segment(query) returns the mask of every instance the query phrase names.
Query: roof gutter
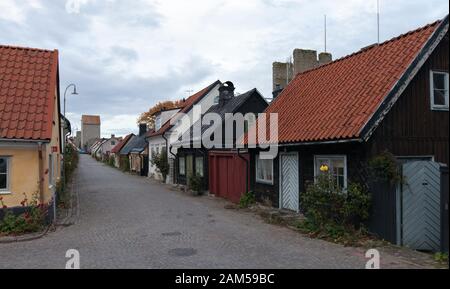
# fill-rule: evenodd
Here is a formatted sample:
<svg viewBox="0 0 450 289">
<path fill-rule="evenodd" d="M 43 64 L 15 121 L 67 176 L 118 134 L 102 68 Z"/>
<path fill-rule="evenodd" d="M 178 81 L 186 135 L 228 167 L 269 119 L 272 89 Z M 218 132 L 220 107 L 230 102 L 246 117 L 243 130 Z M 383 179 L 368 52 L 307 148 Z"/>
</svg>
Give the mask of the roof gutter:
<svg viewBox="0 0 450 289">
<path fill-rule="evenodd" d="M 166 142 L 166 147 L 169 153 L 174 156 L 175 161 L 177 157 L 172 151 L 172 145 L 169 146 L 169 144 L 168 140 L 165 135 L 165 131 L 161 136 Z M 174 162 L 173 167 L 173 180 L 172 180 L 174 184 L 176 183 L 175 179 L 176 175 L 176 167 Z"/>
<path fill-rule="evenodd" d="M 274 145 L 278 147 L 282 147 L 301 146 L 305 146 L 320 145 L 335 144 L 354 143 L 361 143 L 365 141 L 361 138 L 352 138 L 354 139 L 348 139 L 331 141 L 327 141 L 307 142 L 300 142 L 290 143 L 286 143 L 268 144 L 270 145 Z M 251 149 L 248 145 L 246 146 Z"/>
</svg>

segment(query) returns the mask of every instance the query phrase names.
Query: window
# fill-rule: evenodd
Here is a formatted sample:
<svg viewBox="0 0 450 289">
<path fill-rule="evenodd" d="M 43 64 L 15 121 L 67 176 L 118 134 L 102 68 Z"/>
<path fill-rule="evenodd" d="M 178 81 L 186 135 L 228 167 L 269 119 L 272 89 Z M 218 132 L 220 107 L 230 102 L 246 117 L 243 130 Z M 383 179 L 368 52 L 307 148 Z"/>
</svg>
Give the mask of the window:
<svg viewBox="0 0 450 289">
<path fill-rule="evenodd" d="M 116 145 L 116 142 L 115 141 L 111 141 L 111 145 L 114 146 Z"/>
<path fill-rule="evenodd" d="M 431 99 L 431 109 L 436 110 L 449 110 L 449 75 L 447 72 L 443 72 L 431 71 L 430 76 L 430 83 L 431 93 L 430 91 Z"/>
<path fill-rule="evenodd" d="M 179 174 L 183 176 L 187 175 L 186 174 L 185 165 L 185 157 L 180 157 L 179 160 Z"/>
<path fill-rule="evenodd" d="M 260 158 L 259 154 L 256 158 L 256 180 L 258 183 L 273 184 L 273 160 L 271 159 L 260 159 Z"/>
<path fill-rule="evenodd" d="M 329 173 L 339 188 L 344 189 L 347 187 L 347 171 L 346 156 L 315 156 L 315 177 L 316 177 L 322 174 Z"/>
<path fill-rule="evenodd" d="M 219 103 L 220 97 L 218 96 L 217 95 L 214 99 L 214 105 L 220 104 Z"/>
<path fill-rule="evenodd" d="M 197 157 L 195 160 L 196 175 L 200 176 L 201 177 L 205 176 L 204 175 L 203 158 L 204 157 Z"/>
<path fill-rule="evenodd" d="M 156 131 L 160 130 L 161 126 L 161 118 L 159 117 L 157 117 L 155 121 L 155 129 Z"/>
<path fill-rule="evenodd" d="M 0 157 L 0 193 L 8 190 L 9 188 L 9 158 L 7 157 Z"/>
</svg>

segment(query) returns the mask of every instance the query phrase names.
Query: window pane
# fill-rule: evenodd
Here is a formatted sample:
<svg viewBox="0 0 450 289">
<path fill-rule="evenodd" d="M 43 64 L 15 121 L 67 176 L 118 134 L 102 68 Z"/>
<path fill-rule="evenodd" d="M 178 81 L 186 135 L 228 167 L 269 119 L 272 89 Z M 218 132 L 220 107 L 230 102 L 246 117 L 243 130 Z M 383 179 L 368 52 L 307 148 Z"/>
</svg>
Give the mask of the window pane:
<svg viewBox="0 0 450 289">
<path fill-rule="evenodd" d="M 204 172 L 203 169 L 203 159 L 202 157 L 198 157 L 197 159 L 196 157 L 196 174 L 202 177 L 203 177 L 204 174 L 202 173 Z"/>
<path fill-rule="evenodd" d="M 0 174 L 0 189 L 7 189 L 7 178 L 6 174 Z"/>
<path fill-rule="evenodd" d="M 443 90 L 436 90 L 435 88 L 434 93 L 434 104 L 437 105 L 445 105 L 445 96 L 446 92 Z"/>
<path fill-rule="evenodd" d="M 6 173 L 7 167 L 7 163 L 6 158 L 0 158 L 0 173 Z"/>
<path fill-rule="evenodd" d="M 273 178 L 272 165 L 273 160 L 262 160 L 258 158 L 257 161 L 257 179 L 263 181 L 272 182 Z"/>
<path fill-rule="evenodd" d="M 344 159 L 340 158 L 342 159 L 334 159 L 332 162 L 332 166 L 335 168 L 344 168 Z"/>
<path fill-rule="evenodd" d="M 183 157 L 179 158 L 179 167 L 180 173 L 181 175 L 185 175 L 185 159 L 186 158 Z"/>
<path fill-rule="evenodd" d="M 434 85 L 434 89 L 439 89 L 444 90 L 445 88 L 445 74 L 439 73 L 434 73 L 433 78 Z"/>
<path fill-rule="evenodd" d="M 344 180 L 344 176 L 341 176 L 337 177 L 337 184 L 338 188 L 343 189 L 344 187 L 344 183 L 345 185 Z"/>
<path fill-rule="evenodd" d="M 272 161 L 270 160 L 263 160 L 264 166 L 264 179 L 268 181 L 272 181 Z"/>
</svg>

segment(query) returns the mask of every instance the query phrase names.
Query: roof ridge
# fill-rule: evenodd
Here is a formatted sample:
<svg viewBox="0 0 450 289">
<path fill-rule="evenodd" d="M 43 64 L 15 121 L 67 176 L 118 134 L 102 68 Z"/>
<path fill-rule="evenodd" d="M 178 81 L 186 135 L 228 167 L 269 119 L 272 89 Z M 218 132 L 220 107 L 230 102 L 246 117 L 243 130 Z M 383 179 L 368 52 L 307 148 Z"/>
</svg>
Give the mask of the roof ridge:
<svg viewBox="0 0 450 289">
<path fill-rule="evenodd" d="M 0 48 L 14 49 L 23 50 L 35 51 L 44 52 L 48 52 L 53 53 L 57 51 L 58 51 L 58 49 L 54 49 L 52 50 L 48 49 L 36 48 L 30 47 L 26 47 L 10 45 L 6 45 L 0 44 Z"/>
<path fill-rule="evenodd" d="M 300 75 L 304 75 L 310 72 L 314 71 L 330 66 L 334 64 L 350 58 L 367 52 L 372 50 L 377 47 L 381 47 L 405 37 L 413 34 L 418 33 L 431 27 L 442 23 L 447 16 L 442 19 L 437 20 L 433 22 L 420 27 L 401 34 L 385 41 L 380 43 L 376 43 L 362 48 L 359 50 L 339 58 L 326 64 L 321 65 L 305 71 L 296 75 L 294 79 Z"/>
</svg>

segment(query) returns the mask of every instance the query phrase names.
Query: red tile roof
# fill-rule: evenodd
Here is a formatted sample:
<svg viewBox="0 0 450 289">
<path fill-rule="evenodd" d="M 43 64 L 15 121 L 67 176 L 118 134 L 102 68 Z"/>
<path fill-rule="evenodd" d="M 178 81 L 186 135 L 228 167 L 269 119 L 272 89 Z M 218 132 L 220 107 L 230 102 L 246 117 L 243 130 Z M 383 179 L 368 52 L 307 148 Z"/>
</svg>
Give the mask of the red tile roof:
<svg viewBox="0 0 450 289">
<path fill-rule="evenodd" d="M 171 118 L 177 117 L 180 113 L 188 113 L 195 104 L 197 103 L 213 89 L 216 85 L 220 83 L 220 81 L 217 81 L 212 84 L 196 93 L 188 98 L 183 104 L 183 108 L 176 114 Z M 157 131 L 151 131 L 147 133 L 146 137 L 150 137 L 163 135 L 164 133 L 173 127 L 174 126 L 170 124 L 170 120 L 161 126 L 163 127 Z"/>
<path fill-rule="evenodd" d="M 58 50 L 53 51 L 37 49 L 6 46 L 0 46 L 0 139 L 49 140 L 52 136 L 52 127 L 54 116 L 55 103 L 54 99 L 57 82 L 58 60 Z"/>
<path fill-rule="evenodd" d="M 297 75 L 294 79 L 271 104 L 264 112 L 269 113 L 278 113 L 278 143 L 295 143 L 329 141 L 348 139 L 357 139 L 361 137 L 361 131 L 412 63 L 439 25 L 439 21 L 419 29 L 405 34 L 378 45 L 373 46 L 333 62 Z M 249 133 L 253 137 L 256 130 L 254 127 Z M 271 131 L 267 125 L 267 134 Z"/>
<path fill-rule="evenodd" d="M 111 151 L 111 153 L 119 153 L 121 150 L 128 142 L 134 134 L 130 134 L 128 135 L 114 147 Z"/>
<path fill-rule="evenodd" d="M 100 125 L 101 121 L 100 120 L 100 116 L 92 115 L 82 115 L 82 124 L 93 125 Z"/>
</svg>

